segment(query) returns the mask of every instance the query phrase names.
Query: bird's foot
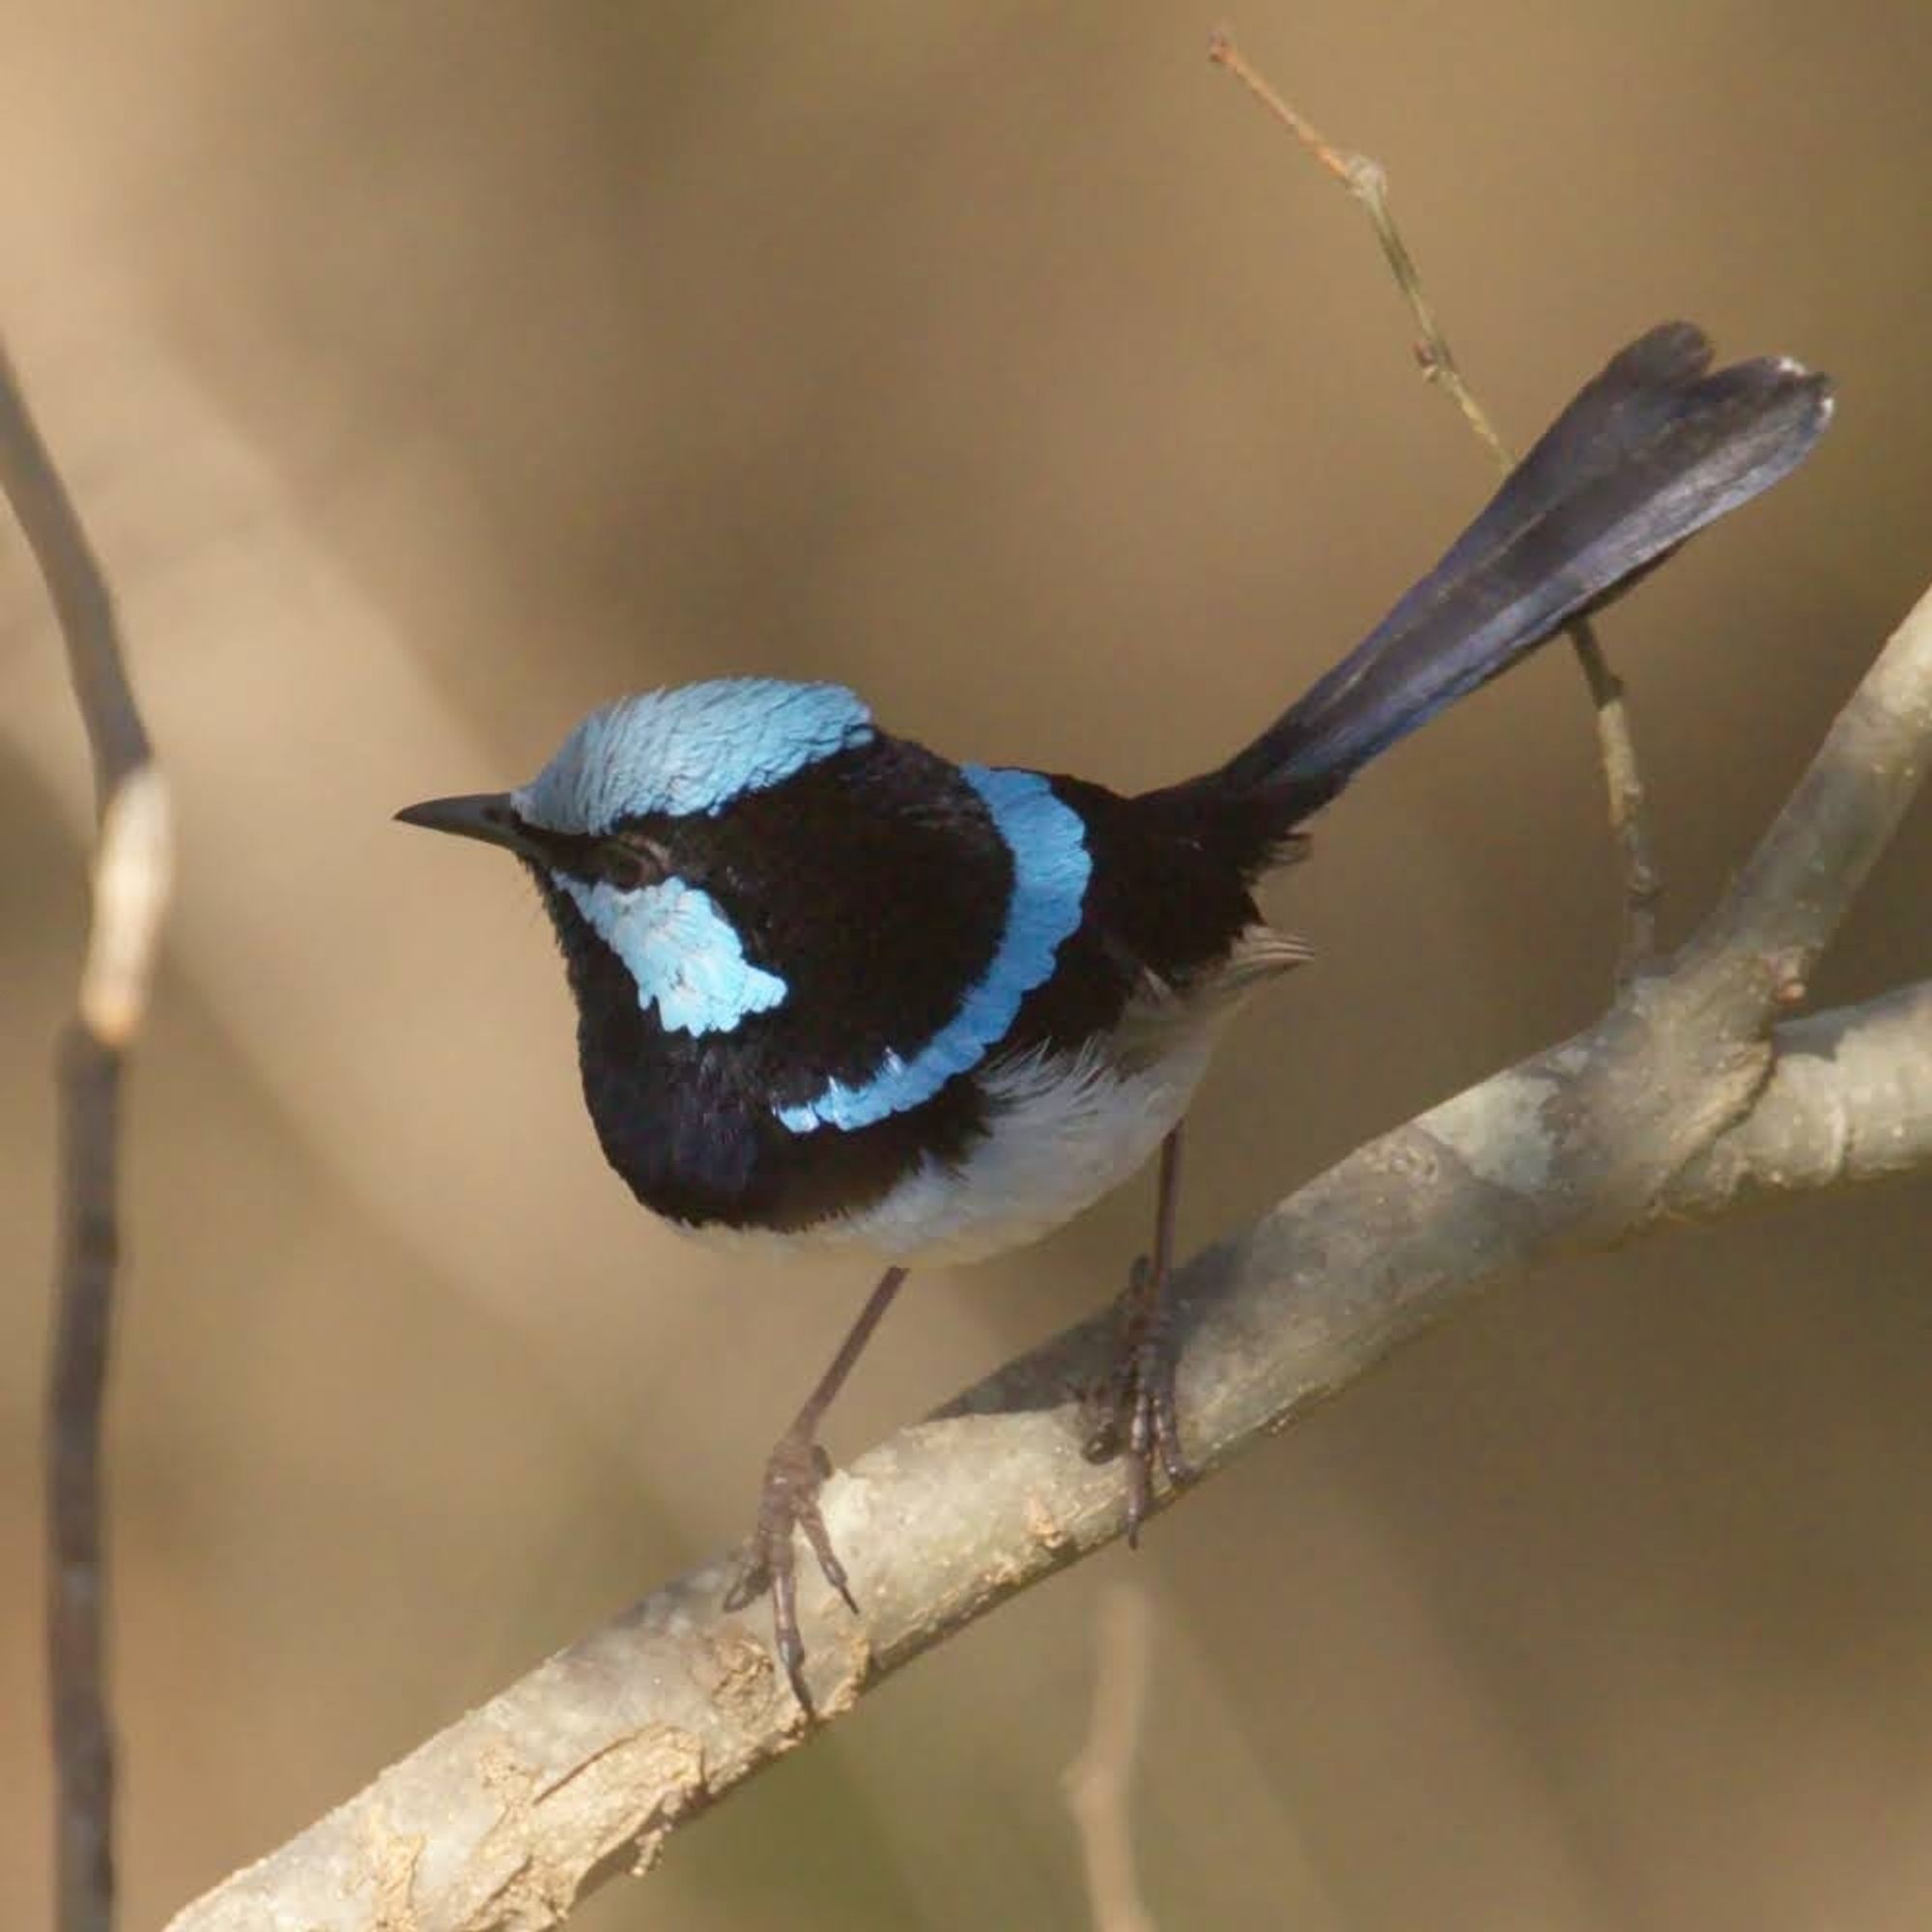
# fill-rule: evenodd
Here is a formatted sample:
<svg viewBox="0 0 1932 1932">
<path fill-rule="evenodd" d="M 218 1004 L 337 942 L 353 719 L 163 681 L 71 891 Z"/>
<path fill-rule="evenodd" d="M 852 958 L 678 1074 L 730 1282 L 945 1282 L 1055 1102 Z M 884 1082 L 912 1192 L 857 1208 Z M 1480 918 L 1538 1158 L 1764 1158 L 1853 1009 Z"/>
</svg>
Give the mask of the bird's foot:
<svg viewBox="0 0 1932 1932">
<path fill-rule="evenodd" d="M 1088 1394 L 1083 1450 L 1092 1461 L 1124 1458 L 1127 1493 L 1126 1529 L 1129 1546 L 1136 1546 L 1142 1524 L 1151 1511 L 1155 1462 L 1172 1488 L 1192 1482 L 1195 1472 L 1182 1452 L 1176 1401 L 1177 1350 L 1166 1295 L 1147 1256 L 1137 1258 L 1122 1300 L 1118 1353 L 1113 1374 Z"/>
<path fill-rule="evenodd" d="M 780 1439 L 768 1458 L 756 1517 L 744 1566 L 723 1602 L 729 1611 L 743 1610 L 769 1589 L 772 1596 L 776 1648 L 793 1692 L 809 1719 L 816 1715 L 804 1676 L 805 1648 L 796 1618 L 797 1554 L 794 1532 L 802 1533 L 828 1582 L 856 1616 L 858 1609 L 845 1571 L 834 1549 L 818 1503 L 818 1494 L 833 1466 L 825 1451 L 809 1434 L 794 1429 Z"/>
</svg>

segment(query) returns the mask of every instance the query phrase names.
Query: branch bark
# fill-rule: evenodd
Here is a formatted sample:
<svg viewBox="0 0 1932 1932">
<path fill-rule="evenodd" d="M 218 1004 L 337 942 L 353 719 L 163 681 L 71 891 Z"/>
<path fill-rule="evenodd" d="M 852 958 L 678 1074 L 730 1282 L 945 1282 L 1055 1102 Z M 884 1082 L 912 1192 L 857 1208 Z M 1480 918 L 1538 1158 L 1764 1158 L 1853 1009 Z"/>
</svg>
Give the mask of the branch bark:
<svg viewBox="0 0 1932 1932">
<path fill-rule="evenodd" d="M 1182 1408 L 1196 1463 L 1208 1472 L 1342 1388 L 1467 1294 L 1564 1250 L 1604 1247 L 1747 1203 L 1932 1167 L 1932 980 L 1865 1005 L 1775 1026 L 1909 804 L 1932 750 L 1932 593 L 1891 639 L 1730 895 L 1677 957 L 1634 979 L 1597 1026 L 1495 1075 L 1359 1150 L 1245 1230 L 1195 1258 L 1176 1280 Z M 668 1834 L 809 1734 L 761 1637 L 762 1624 L 722 1611 L 738 1557 L 727 1552 L 658 1590 L 421 1747 L 337 1810 L 177 1916 L 170 1932 L 334 1932 L 408 1925 L 414 1932 L 537 1932 L 612 1873 L 647 1870 Z M 800 1602 L 817 1707 L 832 1722 L 881 1678 L 1009 1598 L 1119 1536 L 1124 1501 L 1117 1471 L 1084 1460 L 1077 1398 L 1108 1362 L 1115 1326 L 1103 1314 L 1015 1360 L 929 1418 L 880 1443 L 827 1486 L 825 1514 L 863 1598 L 855 1622 L 813 1576 Z"/>
</svg>

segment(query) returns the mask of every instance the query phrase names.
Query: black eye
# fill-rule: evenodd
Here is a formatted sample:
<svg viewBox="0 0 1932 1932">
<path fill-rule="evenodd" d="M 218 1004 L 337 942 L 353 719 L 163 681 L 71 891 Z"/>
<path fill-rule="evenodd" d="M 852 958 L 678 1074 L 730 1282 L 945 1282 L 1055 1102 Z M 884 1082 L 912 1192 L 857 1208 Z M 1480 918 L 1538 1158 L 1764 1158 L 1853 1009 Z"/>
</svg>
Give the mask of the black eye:
<svg viewBox="0 0 1932 1932">
<path fill-rule="evenodd" d="M 665 877 L 667 853 L 653 841 L 628 838 L 620 837 L 608 841 L 601 847 L 599 871 L 603 879 L 618 891 L 629 892 Z"/>
</svg>

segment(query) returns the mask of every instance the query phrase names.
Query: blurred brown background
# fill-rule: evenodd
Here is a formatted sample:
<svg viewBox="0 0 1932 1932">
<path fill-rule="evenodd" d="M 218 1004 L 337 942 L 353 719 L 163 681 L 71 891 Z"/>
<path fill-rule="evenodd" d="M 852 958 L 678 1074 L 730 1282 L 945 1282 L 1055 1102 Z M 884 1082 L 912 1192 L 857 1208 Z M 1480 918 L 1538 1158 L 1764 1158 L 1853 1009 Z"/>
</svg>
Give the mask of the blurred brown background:
<svg viewBox="0 0 1932 1932">
<path fill-rule="evenodd" d="M 733 668 L 853 681 L 892 725 L 958 753 L 1151 784 L 1219 757 L 1332 658 L 1432 558 L 1491 481 L 1465 428 L 1411 373 L 1406 323 L 1360 215 L 1203 56 L 1213 14 L 1168 4 L 853 6 L 16 5 L 0 81 L 0 319 L 107 556 L 183 820 L 182 899 L 132 1105 L 131 1236 L 112 1442 L 128 1925 L 150 1925 L 554 1646 L 744 1527 L 760 1457 L 866 1288 L 846 1268 L 725 1263 L 649 1223 L 600 1162 L 576 1094 L 570 1011 L 548 936 L 512 867 L 391 827 L 400 803 L 527 777 L 581 710 L 618 691 Z M 585 1927 L 1078 1927 L 1087 1910 L 1055 1779 L 1085 1729 L 1099 1586 L 1131 1573 L 1156 1602 L 1155 1682 L 1137 1805 L 1146 1889 L 1163 1928 L 1924 1927 L 1932 1916 L 1932 1192 L 1924 1183 L 1659 1241 L 1500 1292 L 1159 1523 L 1138 1560 L 1111 1553 L 946 1648 L 583 1913 Z M 1928 514 L 1927 14 L 1916 4 L 1265 5 L 1233 16 L 1243 43 L 1331 133 L 1380 156 L 1468 375 L 1521 440 L 1619 341 L 1669 313 L 1696 316 L 1732 351 L 1788 350 L 1837 373 L 1840 424 L 1809 471 L 1694 549 L 1613 617 L 1659 813 L 1674 932 L 1708 903 L 1925 573 Z M 1335 810 L 1271 904 L 1321 957 L 1249 1017 L 1197 1113 L 1186 1229 L 1231 1226 L 1363 1137 L 1591 1016 L 1614 957 L 1616 892 L 1579 680 L 1556 652 L 1406 749 Z M 45 1915 L 35 1438 L 51 1191 L 47 1064 L 83 932 L 84 759 L 40 591 L 12 530 L 0 536 L 0 1205 L 14 1287 L 0 1322 L 0 1923 Z M 920 1282 L 834 1421 L 834 1448 L 857 1446 L 1107 1295 L 1145 1229 L 1144 1186 L 1034 1253 Z M 1932 814 L 1918 813 L 1834 954 L 1822 998 L 1853 998 L 1932 971 Z"/>
</svg>

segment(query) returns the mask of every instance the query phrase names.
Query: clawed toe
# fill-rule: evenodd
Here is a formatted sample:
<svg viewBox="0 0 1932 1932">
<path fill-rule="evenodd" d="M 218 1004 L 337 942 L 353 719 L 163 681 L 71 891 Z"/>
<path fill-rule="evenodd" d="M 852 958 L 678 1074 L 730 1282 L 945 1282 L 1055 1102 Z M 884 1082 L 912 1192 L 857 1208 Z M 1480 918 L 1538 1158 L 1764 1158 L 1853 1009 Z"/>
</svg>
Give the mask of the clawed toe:
<svg viewBox="0 0 1932 1932">
<path fill-rule="evenodd" d="M 772 1597 L 776 1648 L 792 1690 L 809 1718 L 816 1713 L 804 1676 L 805 1649 L 797 1619 L 797 1549 L 794 1531 L 803 1535 L 827 1581 L 855 1615 L 859 1612 L 844 1568 L 833 1548 L 818 1502 L 818 1493 L 832 1467 L 829 1457 L 815 1440 L 794 1434 L 781 1438 L 768 1459 L 757 1515 L 744 1565 L 723 1601 L 727 1611 L 743 1610 L 769 1589 Z"/>
<path fill-rule="evenodd" d="M 1191 1482 L 1195 1473 L 1181 1448 L 1176 1394 L 1176 1350 L 1164 1300 L 1147 1256 L 1136 1260 L 1123 1299 L 1119 1353 L 1113 1373 L 1089 1394 L 1082 1450 L 1093 1461 L 1122 1457 L 1127 1491 L 1126 1530 L 1129 1546 L 1137 1546 L 1140 1529 L 1152 1509 L 1155 1463 L 1172 1488 Z"/>
</svg>

